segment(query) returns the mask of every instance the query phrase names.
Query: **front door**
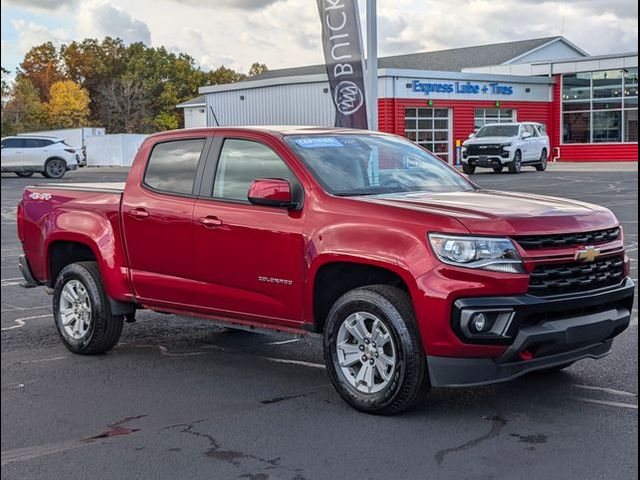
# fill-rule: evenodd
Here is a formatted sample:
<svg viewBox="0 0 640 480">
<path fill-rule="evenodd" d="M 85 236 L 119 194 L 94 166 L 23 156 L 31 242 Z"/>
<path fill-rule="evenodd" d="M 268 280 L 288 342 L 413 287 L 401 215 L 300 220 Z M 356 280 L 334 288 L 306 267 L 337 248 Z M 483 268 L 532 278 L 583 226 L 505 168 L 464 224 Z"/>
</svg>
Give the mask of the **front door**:
<svg viewBox="0 0 640 480">
<path fill-rule="evenodd" d="M 194 212 L 194 237 L 195 273 L 197 282 L 196 305 L 208 313 L 262 323 L 273 322 L 287 326 L 298 326 L 302 320 L 303 266 L 303 212 L 277 208 L 251 205 L 246 196 L 253 180 L 264 178 L 279 178 L 289 181 L 294 189 L 302 190 L 299 182 L 285 162 L 272 148 L 256 140 L 235 137 L 220 140 L 212 150 L 211 160 L 216 163 L 213 188 L 209 198 L 198 198 Z"/>
<path fill-rule="evenodd" d="M 194 300 L 193 275 L 194 264 L 193 247 L 193 225 L 192 218 L 195 201 L 195 181 L 200 160 L 206 142 L 205 138 L 194 138 L 156 143 L 150 155 L 143 180 L 140 185 L 127 185 L 122 203 L 124 235 L 134 291 L 142 304 L 174 306 L 178 308 L 183 305 L 190 306 Z"/>
</svg>

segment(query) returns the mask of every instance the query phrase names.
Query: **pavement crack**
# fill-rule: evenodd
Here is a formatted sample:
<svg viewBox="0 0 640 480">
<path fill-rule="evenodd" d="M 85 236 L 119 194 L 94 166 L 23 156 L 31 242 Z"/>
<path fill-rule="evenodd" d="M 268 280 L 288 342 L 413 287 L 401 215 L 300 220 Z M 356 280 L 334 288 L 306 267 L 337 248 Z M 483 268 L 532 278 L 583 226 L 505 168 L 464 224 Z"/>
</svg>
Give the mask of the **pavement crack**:
<svg viewBox="0 0 640 480">
<path fill-rule="evenodd" d="M 487 434 L 464 443 L 458 446 L 453 447 L 441 450 L 436 453 L 434 457 L 438 465 L 441 466 L 446 456 L 452 453 L 470 449 L 485 441 L 499 436 L 504 426 L 508 423 L 506 419 L 502 418 L 498 411 L 495 415 L 490 415 L 483 418 L 483 419 L 491 422 L 491 427 Z"/>
</svg>

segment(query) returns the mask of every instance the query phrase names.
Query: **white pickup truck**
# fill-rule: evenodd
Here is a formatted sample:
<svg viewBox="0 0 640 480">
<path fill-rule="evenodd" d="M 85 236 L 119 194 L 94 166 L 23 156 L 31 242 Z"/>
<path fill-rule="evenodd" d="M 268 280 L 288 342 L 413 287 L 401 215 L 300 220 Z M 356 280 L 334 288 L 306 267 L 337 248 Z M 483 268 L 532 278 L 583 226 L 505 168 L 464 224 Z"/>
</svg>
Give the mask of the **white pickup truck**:
<svg viewBox="0 0 640 480">
<path fill-rule="evenodd" d="M 464 142 L 462 149 L 462 162 L 464 174 L 473 174 L 477 167 L 493 168 L 498 174 L 507 165 L 510 173 L 520 173 L 523 166 L 534 166 L 539 172 L 547 169 L 550 146 L 549 138 L 543 124 L 530 122 L 516 123 L 487 124 L 476 133 L 470 135 L 468 140 Z"/>
</svg>

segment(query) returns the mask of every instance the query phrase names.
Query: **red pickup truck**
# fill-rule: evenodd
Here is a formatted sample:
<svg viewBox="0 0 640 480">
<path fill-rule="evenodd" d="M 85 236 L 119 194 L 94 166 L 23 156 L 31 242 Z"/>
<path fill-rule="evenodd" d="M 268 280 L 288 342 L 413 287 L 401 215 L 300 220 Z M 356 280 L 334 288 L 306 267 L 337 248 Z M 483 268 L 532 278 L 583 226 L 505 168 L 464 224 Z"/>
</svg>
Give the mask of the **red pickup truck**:
<svg viewBox="0 0 640 480">
<path fill-rule="evenodd" d="M 18 232 L 25 254 L 18 259 L 28 287 L 43 285 L 53 290 L 54 323 L 65 347 L 78 354 L 104 353 L 117 343 L 125 320 L 133 321 L 138 308 L 211 319 L 230 325 L 303 334 L 321 334 L 328 373 L 339 394 L 357 410 L 390 415 L 413 406 L 431 386 L 470 386 L 510 380 L 529 372 L 561 369 L 583 358 L 601 358 L 610 351 L 612 339 L 628 327 L 635 295 L 619 223 L 610 210 L 578 201 L 482 189 L 425 150 L 398 136 L 336 128 L 204 128 L 151 135 L 138 151 L 126 184 L 62 184 L 27 187 L 18 206 Z"/>
</svg>

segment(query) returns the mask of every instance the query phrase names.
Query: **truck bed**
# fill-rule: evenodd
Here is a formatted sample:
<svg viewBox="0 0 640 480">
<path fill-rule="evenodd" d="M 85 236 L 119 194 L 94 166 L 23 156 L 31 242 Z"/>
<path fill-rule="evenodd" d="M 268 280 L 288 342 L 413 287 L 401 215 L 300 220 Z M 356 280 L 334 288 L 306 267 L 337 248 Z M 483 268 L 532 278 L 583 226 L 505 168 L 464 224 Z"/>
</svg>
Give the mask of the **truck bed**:
<svg viewBox="0 0 640 480">
<path fill-rule="evenodd" d="M 48 189 L 82 191 L 96 193 L 117 193 L 121 194 L 124 192 L 125 182 L 97 182 L 95 183 L 51 183 L 35 185 L 27 187 L 29 189 L 44 190 Z"/>
</svg>

